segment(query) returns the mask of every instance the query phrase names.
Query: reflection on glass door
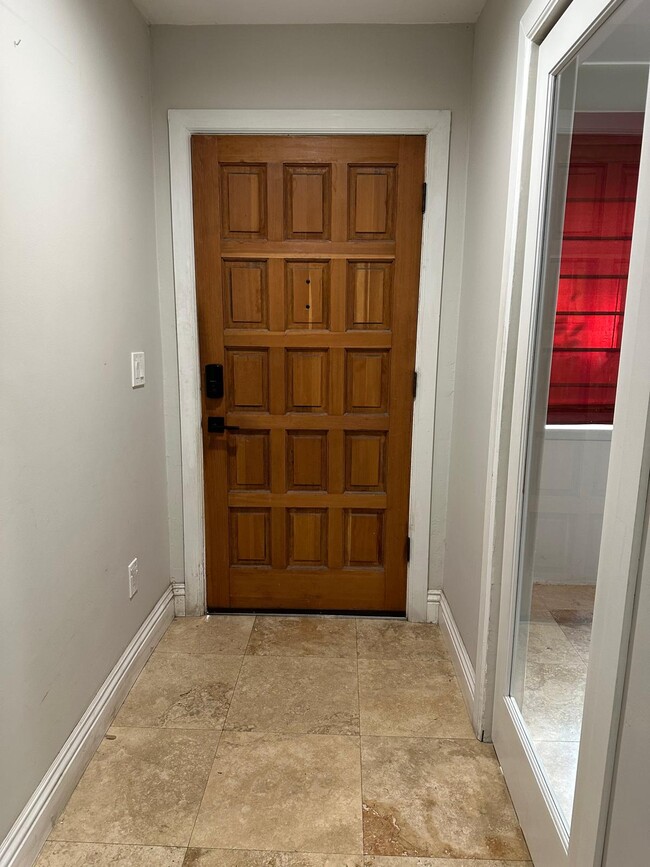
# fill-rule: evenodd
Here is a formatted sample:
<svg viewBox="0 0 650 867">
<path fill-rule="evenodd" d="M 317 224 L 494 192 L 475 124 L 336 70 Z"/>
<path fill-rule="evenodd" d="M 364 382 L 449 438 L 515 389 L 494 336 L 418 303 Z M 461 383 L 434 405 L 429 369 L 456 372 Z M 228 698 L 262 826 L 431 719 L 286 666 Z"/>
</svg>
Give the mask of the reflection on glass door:
<svg viewBox="0 0 650 867">
<path fill-rule="evenodd" d="M 650 0 L 631 4 L 628 16 L 617 16 L 602 26 L 556 78 L 554 121 L 546 214 L 527 453 L 525 501 L 522 529 L 516 629 L 510 693 L 517 703 L 533 745 L 567 826 L 571 822 L 600 545 L 600 540 L 622 336 L 650 55 Z"/>
</svg>

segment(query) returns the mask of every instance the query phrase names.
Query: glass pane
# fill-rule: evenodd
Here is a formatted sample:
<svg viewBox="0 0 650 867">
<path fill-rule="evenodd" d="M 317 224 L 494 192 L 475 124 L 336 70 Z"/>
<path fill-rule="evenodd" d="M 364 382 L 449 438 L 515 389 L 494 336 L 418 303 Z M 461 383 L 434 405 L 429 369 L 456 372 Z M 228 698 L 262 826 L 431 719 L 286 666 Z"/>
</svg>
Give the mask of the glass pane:
<svg viewBox="0 0 650 867">
<path fill-rule="evenodd" d="M 625 307 L 650 56 L 650 0 L 627 0 L 557 75 L 554 85 L 554 124 L 549 162 L 544 241 L 539 273 L 539 293 L 527 453 L 525 499 L 521 541 L 517 615 L 511 687 L 539 759 L 566 823 L 570 827 L 580 737 L 610 446 Z"/>
</svg>

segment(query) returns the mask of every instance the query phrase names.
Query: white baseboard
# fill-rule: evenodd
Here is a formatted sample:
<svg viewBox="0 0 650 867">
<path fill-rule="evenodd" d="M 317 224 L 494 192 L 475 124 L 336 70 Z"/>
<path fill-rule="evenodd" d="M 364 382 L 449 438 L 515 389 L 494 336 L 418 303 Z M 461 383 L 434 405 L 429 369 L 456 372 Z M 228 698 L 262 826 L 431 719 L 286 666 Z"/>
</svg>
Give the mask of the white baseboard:
<svg viewBox="0 0 650 867">
<path fill-rule="evenodd" d="M 5 867 L 30 867 L 33 863 L 63 809 L 129 691 L 173 617 L 173 594 L 170 586 L 154 607 L 95 696 L 6 837 L 0 845 L 0 866 Z"/>
<path fill-rule="evenodd" d="M 428 590 L 427 603 L 426 622 L 437 624 L 439 621 L 439 608 L 441 595 L 441 591 L 437 590 Z"/>
<path fill-rule="evenodd" d="M 440 598 L 440 622 L 441 630 L 446 639 L 464 698 L 471 720 L 474 716 L 475 672 L 447 600 L 443 592 Z"/>
<path fill-rule="evenodd" d="M 176 617 L 183 617 L 186 615 L 185 590 L 185 583 L 183 582 L 172 581 L 171 585 L 174 599 L 174 613 Z"/>
</svg>

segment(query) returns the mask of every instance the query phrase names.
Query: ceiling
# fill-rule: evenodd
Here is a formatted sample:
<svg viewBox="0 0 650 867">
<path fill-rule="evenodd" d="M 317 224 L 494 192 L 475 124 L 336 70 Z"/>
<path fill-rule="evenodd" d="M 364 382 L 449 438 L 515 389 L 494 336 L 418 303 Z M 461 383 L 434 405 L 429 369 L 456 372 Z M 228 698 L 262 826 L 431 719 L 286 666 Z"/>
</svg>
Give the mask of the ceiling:
<svg viewBox="0 0 650 867">
<path fill-rule="evenodd" d="M 487 0 L 133 0 L 150 24 L 202 25 L 219 24 L 362 24 L 474 23 Z"/>
</svg>

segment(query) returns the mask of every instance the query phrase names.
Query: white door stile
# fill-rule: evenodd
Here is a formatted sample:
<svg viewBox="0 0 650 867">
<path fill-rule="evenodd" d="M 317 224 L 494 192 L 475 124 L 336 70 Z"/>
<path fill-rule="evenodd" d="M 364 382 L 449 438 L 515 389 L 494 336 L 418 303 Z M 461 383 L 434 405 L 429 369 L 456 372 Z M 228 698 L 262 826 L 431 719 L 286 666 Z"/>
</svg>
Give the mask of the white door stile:
<svg viewBox="0 0 650 867">
<path fill-rule="evenodd" d="M 547 35 L 539 50 L 521 302 L 505 510 L 502 577 L 493 728 L 493 740 L 536 867 L 597 867 L 601 864 L 633 608 L 650 475 L 650 293 L 641 291 L 650 284 L 650 98 L 647 106 L 628 287 L 628 295 L 604 520 L 578 771 L 571 833 L 555 802 L 528 735 L 517 702 L 509 696 L 523 519 L 524 485 L 541 257 L 543 249 L 544 216 L 553 115 L 554 75 L 623 1 L 632 4 L 637 0 L 574 0 L 557 27 Z"/>
</svg>

